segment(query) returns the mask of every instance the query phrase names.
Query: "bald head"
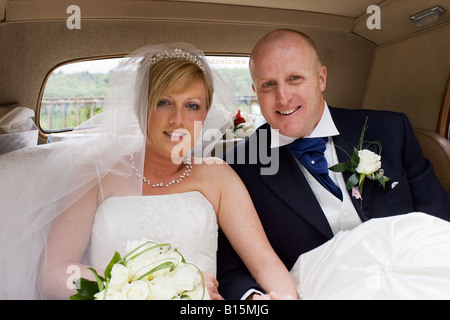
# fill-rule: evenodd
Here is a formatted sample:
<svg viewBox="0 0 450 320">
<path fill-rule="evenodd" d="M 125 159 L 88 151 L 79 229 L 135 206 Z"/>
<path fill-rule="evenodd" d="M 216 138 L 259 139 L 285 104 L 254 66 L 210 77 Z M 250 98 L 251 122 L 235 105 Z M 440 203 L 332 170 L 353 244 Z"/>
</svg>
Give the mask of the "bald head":
<svg viewBox="0 0 450 320">
<path fill-rule="evenodd" d="M 271 32 L 262 37 L 256 44 L 253 49 L 250 56 L 249 66 L 251 73 L 254 64 L 257 60 L 269 50 L 276 48 L 289 47 L 296 46 L 308 52 L 311 58 L 314 59 L 314 65 L 315 63 L 319 69 L 322 65 L 316 46 L 314 42 L 310 37 L 303 33 L 298 31 L 287 29 L 280 29 Z"/>
<path fill-rule="evenodd" d="M 321 118 L 324 108 L 324 100 L 323 93 L 326 87 L 327 69 L 321 63 L 314 43 L 307 35 L 291 30 L 276 30 L 264 36 L 255 46 L 252 52 L 249 66 L 253 82 L 252 87 L 256 94 L 263 115 L 272 129 L 278 129 L 281 134 L 290 137 L 300 138 L 309 135 L 314 129 Z"/>
</svg>

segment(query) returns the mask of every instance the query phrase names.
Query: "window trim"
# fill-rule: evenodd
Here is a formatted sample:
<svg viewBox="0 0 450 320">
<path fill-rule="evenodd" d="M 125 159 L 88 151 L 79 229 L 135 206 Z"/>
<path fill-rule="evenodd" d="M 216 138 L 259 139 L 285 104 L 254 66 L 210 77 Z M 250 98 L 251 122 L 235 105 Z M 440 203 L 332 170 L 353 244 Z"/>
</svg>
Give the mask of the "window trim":
<svg viewBox="0 0 450 320">
<path fill-rule="evenodd" d="M 40 121 L 40 115 L 42 100 L 45 88 L 47 84 L 49 78 L 54 71 L 59 68 L 65 65 L 82 62 L 99 60 L 115 58 L 121 58 L 126 56 L 128 54 L 116 54 L 112 55 L 94 56 L 73 59 L 62 62 L 56 65 L 49 70 L 46 75 L 41 86 L 36 105 L 35 120 L 36 126 L 38 127 L 39 135 L 42 139 L 47 139 L 50 134 L 61 132 L 69 132 L 74 129 L 66 129 L 56 130 L 52 132 L 49 132 L 42 129 Z"/>
</svg>

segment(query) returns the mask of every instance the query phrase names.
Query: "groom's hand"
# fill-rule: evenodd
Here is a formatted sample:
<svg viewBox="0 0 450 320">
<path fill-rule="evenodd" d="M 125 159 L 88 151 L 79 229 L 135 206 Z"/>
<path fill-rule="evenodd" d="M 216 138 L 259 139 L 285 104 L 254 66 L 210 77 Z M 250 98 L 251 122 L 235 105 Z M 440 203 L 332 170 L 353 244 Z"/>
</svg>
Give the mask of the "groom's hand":
<svg viewBox="0 0 450 320">
<path fill-rule="evenodd" d="M 224 300 L 222 296 L 219 294 L 218 289 L 218 285 L 219 285 L 217 280 L 211 273 L 207 272 L 203 272 L 203 274 L 205 281 L 205 285 L 208 291 L 211 300 Z"/>
</svg>

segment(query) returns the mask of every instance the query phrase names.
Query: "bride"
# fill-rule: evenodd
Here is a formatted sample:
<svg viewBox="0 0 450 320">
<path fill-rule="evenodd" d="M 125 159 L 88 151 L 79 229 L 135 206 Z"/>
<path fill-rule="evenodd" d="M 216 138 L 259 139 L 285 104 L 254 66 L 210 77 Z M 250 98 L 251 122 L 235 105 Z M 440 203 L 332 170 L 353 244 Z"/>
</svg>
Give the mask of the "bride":
<svg viewBox="0 0 450 320">
<path fill-rule="evenodd" d="M 111 91 L 106 100 L 109 108 L 97 119 L 92 120 L 84 129 L 93 125 L 97 128 L 93 140 L 83 146 L 83 151 L 75 161 L 83 164 L 66 184 L 70 185 L 84 175 L 90 183 L 77 183 L 64 198 L 64 210 L 54 218 L 43 252 L 39 282 L 40 293 L 43 298 L 66 299 L 75 292 L 74 285 L 69 280 L 70 270 L 76 270 L 79 276 L 93 280 L 93 273 L 86 267 L 93 266 L 101 273 L 116 250 L 121 252 L 128 240 L 150 239 L 157 242 L 167 242 L 178 248 L 188 262 L 195 264 L 208 275 L 210 298 L 221 299 L 213 285 L 215 279 L 218 226 L 222 229 L 257 281 L 268 292 L 272 291 L 284 297 L 296 297 L 296 291 L 288 272 L 270 246 L 245 187 L 233 170 L 219 159 L 202 159 L 190 157 L 189 153 L 200 135 L 213 99 L 213 75 L 201 52 L 186 44 L 146 46 L 123 60 L 111 82 Z M 83 261 L 88 252 L 90 257 L 89 264 Z"/>
</svg>

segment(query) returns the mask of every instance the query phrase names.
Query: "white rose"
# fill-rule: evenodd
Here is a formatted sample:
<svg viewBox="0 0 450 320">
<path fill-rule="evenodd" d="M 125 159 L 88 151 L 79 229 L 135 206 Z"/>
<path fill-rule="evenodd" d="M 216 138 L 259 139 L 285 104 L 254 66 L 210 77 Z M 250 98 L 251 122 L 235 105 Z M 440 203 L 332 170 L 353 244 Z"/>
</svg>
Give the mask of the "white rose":
<svg viewBox="0 0 450 320">
<path fill-rule="evenodd" d="M 185 295 L 189 296 L 191 300 L 202 300 L 202 296 L 203 298 L 203 300 L 210 300 L 210 297 L 208 292 L 205 287 L 204 297 L 203 294 L 203 286 L 196 286 L 193 291 L 186 292 L 182 294 Z"/>
<path fill-rule="evenodd" d="M 154 268 L 159 265 L 164 264 L 168 262 L 172 263 L 175 267 L 179 266 L 182 262 L 182 256 L 178 253 L 174 251 L 164 251 L 159 254 L 160 255 L 153 257 L 155 258 L 155 262 L 157 262 L 151 267 Z M 159 270 L 149 275 L 149 280 L 153 279 L 155 277 L 160 277 L 164 276 L 170 272 L 171 271 L 170 267 L 166 267 L 164 268 Z"/>
<path fill-rule="evenodd" d="M 234 139 L 238 138 L 236 134 L 234 133 L 232 129 L 230 129 L 226 131 L 225 135 L 225 139 L 231 140 Z"/>
<path fill-rule="evenodd" d="M 105 290 L 102 291 L 94 295 L 94 296 L 96 300 L 121 300 L 123 299 L 122 292 L 111 288 L 108 288 L 108 289 L 105 297 Z"/>
<path fill-rule="evenodd" d="M 129 279 L 129 269 L 121 264 L 116 264 L 112 267 L 111 272 L 111 278 L 109 283 L 108 288 L 113 289 L 120 290 L 128 283 Z"/>
<path fill-rule="evenodd" d="M 158 266 L 167 262 L 172 262 L 176 266 L 181 263 L 182 258 L 181 255 L 176 252 L 172 251 L 167 251 L 166 249 L 160 250 L 160 248 L 156 248 L 142 253 L 135 257 L 134 257 L 127 262 L 127 265 L 130 270 L 129 276 L 131 281 L 139 279 L 142 276 Z M 155 277 L 163 276 L 169 272 L 171 268 L 167 267 L 151 273 L 144 279 L 151 280 Z"/>
<path fill-rule="evenodd" d="M 191 265 L 187 264 L 182 264 L 171 273 L 171 276 L 174 281 L 174 283 L 177 294 L 183 293 L 185 291 L 189 291 L 194 289 L 194 286 L 201 282 L 201 278 L 199 274 L 197 269 Z"/>
<path fill-rule="evenodd" d="M 241 128 L 236 130 L 234 131 L 236 132 L 234 132 L 237 137 L 242 138 L 244 137 L 245 133 L 243 129 Z"/>
<path fill-rule="evenodd" d="M 147 282 L 139 280 L 126 284 L 122 289 L 122 294 L 124 299 L 129 300 L 148 300 L 150 295 L 148 282 Z"/>
<path fill-rule="evenodd" d="M 139 256 L 132 259 L 127 262 L 127 266 L 129 269 L 129 281 L 134 281 L 138 279 L 146 273 L 156 267 L 160 263 L 156 263 L 156 259 L 157 255 L 143 254 Z M 152 275 L 149 275 L 151 280 Z"/>
<path fill-rule="evenodd" d="M 358 151 L 358 155 L 360 159 L 359 164 L 356 169 L 357 173 L 371 174 L 375 172 L 381 168 L 381 156 L 369 150 L 366 149 Z"/>
<path fill-rule="evenodd" d="M 149 283 L 150 299 L 155 300 L 169 300 L 175 297 L 177 293 L 175 289 L 175 284 L 174 280 L 170 277 L 166 276 L 155 278 Z"/>
<path fill-rule="evenodd" d="M 245 135 L 246 139 L 248 137 L 255 132 L 255 129 L 252 127 L 245 130 Z"/>
<path fill-rule="evenodd" d="M 167 259 L 167 261 L 171 261 L 172 262 L 177 266 L 181 264 L 182 262 L 182 257 L 178 252 L 174 251 L 169 251 L 161 254 L 161 259 Z"/>
<path fill-rule="evenodd" d="M 129 277 L 130 281 L 136 280 L 146 273 L 148 272 L 160 264 L 159 260 L 161 260 L 161 252 L 160 248 L 153 248 L 153 249 L 143 252 L 140 248 L 138 253 L 132 255 L 127 262 L 127 266 L 129 269 Z M 149 280 L 154 276 L 149 275 Z M 141 248 L 145 250 L 145 247 Z"/>
</svg>

